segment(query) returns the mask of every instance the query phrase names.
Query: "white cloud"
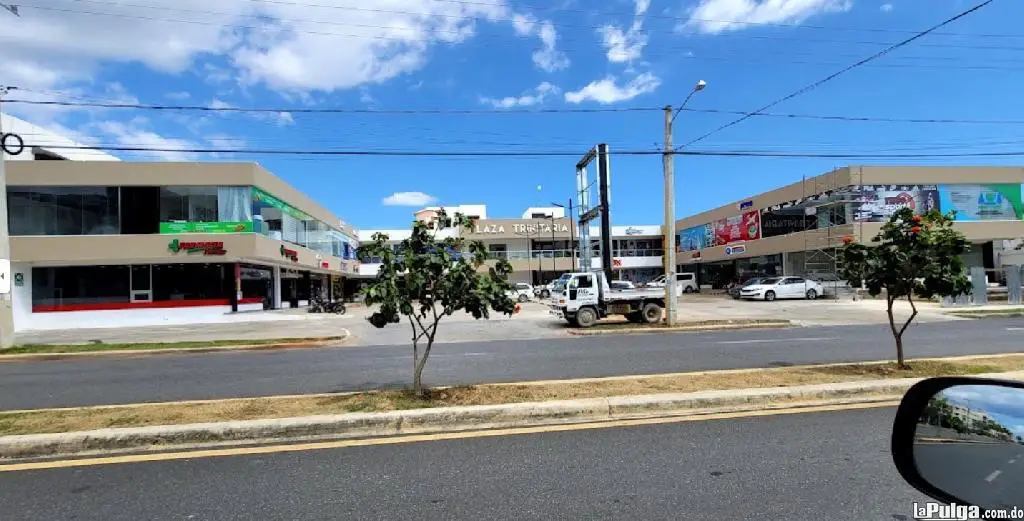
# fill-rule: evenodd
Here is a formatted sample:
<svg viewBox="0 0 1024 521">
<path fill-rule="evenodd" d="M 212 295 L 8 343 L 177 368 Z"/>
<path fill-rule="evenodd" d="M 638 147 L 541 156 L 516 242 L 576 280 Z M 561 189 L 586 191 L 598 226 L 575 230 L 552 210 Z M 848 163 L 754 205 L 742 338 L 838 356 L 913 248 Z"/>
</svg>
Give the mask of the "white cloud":
<svg viewBox="0 0 1024 521">
<path fill-rule="evenodd" d="M 501 98 L 495 98 L 481 97 L 481 102 L 496 108 L 509 108 L 519 106 L 533 106 L 541 103 L 550 95 L 559 93 L 560 89 L 556 86 L 548 82 L 542 82 L 535 88 L 525 92 L 519 96 L 508 96 Z"/>
<path fill-rule="evenodd" d="M 690 11 L 688 20 L 677 27 L 677 30 L 695 29 L 699 32 L 714 34 L 748 28 L 755 24 L 786 23 L 800 23 L 813 16 L 824 13 L 845 12 L 852 8 L 852 0 L 700 0 L 699 4 Z"/>
<path fill-rule="evenodd" d="M 547 72 L 552 72 L 567 68 L 570 64 L 569 58 L 562 52 L 557 49 L 557 32 L 553 24 L 549 21 L 540 21 L 528 14 L 514 14 L 512 18 L 512 24 L 516 33 L 521 36 L 538 36 L 542 44 L 541 48 L 533 52 L 532 57 L 533 63 L 539 68 Z"/>
<path fill-rule="evenodd" d="M 189 161 L 197 159 L 198 155 L 194 153 L 181 151 L 182 149 L 201 148 L 194 142 L 177 138 L 169 138 L 147 129 L 143 128 L 147 122 L 144 118 L 136 118 L 130 122 L 104 121 L 90 124 L 89 126 L 113 139 L 119 146 L 166 149 L 165 150 L 132 152 L 143 156 L 166 161 Z"/>
<path fill-rule="evenodd" d="M 889 3 L 885 3 L 880 6 L 880 11 L 885 12 L 889 12 L 893 11 L 894 7 L 893 4 Z"/>
<path fill-rule="evenodd" d="M 191 95 L 188 91 L 177 91 L 175 92 L 169 92 L 165 94 L 167 98 L 178 101 L 182 101 L 190 99 Z"/>
<path fill-rule="evenodd" d="M 215 98 L 208 104 L 208 108 L 215 109 L 223 109 L 234 108 L 234 106 L 228 102 Z"/>
<path fill-rule="evenodd" d="M 650 72 L 641 74 L 621 86 L 615 77 L 610 75 L 600 80 L 595 80 L 579 90 L 565 93 L 565 100 L 570 103 L 577 104 L 586 101 L 595 101 L 601 104 L 610 104 L 630 100 L 640 95 L 655 91 L 661 84 L 661 80 Z"/>
<path fill-rule="evenodd" d="M 605 48 L 607 59 L 613 63 L 633 62 L 641 57 L 644 48 L 648 42 L 648 36 L 642 31 L 643 17 L 650 5 L 650 0 L 636 0 L 634 11 L 634 20 L 628 29 L 624 30 L 620 27 L 609 24 L 600 27 L 596 30 L 602 39 L 602 44 Z"/>
<path fill-rule="evenodd" d="M 382 200 L 382 204 L 389 206 L 415 206 L 413 207 L 426 206 L 434 203 L 438 200 L 429 194 L 413 191 L 415 192 L 396 192 Z"/>
<path fill-rule="evenodd" d="M 46 89 L 87 83 L 107 65 L 135 63 L 155 71 L 170 74 L 188 72 L 212 84 L 246 87 L 260 84 L 285 95 L 301 96 L 317 91 L 328 92 L 384 82 L 424 67 L 433 48 L 458 45 L 474 36 L 480 23 L 507 24 L 512 12 L 505 0 L 486 2 L 445 2 L 433 0 L 389 0 L 386 6 L 367 6 L 347 0 L 321 0 L 314 5 L 300 2 L 254 2 L 250 0 L 152 0 L 144 5 L 105 2 L 101 10 L 75 4 L 66 12 L 24 6 L 21 17 L 0 16 L 0 62 L 4 63 L 4 82 L 29 88 Z M 532 51 L 534 63 L 547 71 L 567 67 L 568 59 L 555 48 L 558 36 L 553 24 L 546 21 L 529 24 L 528 33 L 541 40 L 541 49 Z M 196 24 L 180 23 L 184 19 L 204 21 Z M 510 24 L 520 32 L 522 23 Z"/>
</svg>

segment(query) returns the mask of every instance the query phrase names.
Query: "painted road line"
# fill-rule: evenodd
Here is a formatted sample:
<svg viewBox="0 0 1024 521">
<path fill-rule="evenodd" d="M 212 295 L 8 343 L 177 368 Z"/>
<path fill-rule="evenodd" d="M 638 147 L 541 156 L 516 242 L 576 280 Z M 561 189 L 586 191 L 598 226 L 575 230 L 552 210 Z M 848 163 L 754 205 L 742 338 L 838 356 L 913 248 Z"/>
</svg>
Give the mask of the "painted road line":
<svg viewBox="0 0 1024 521">
<path fill-rule="evenodd" d="M 1011 459 L 1009 460 L 1008 461 L 1009 464 L 1014 464 L 1016 461 L 1016 459 Z"/>
<path fill-rule="evenodd" d="M 1024 327 L 1009 327 L 1005 329 L 1008 331 L 1024 331 Z"/>
<path fill-rule="evenodd" d="M 994 480 L 1001 474 L 1001 470 L 997 470 L 993 472 L 990 475 L 985 478 L 985 482 L 986 481 L 991 483 Z"/>
<path fill-rule="evenodd" d="M 0 464 L 0 473 L 22 471 L 178 460 L 298 452 L 355 447 L 480 438 L 638 426 L 679 423 L 699 421 L 738 419 L 742 418 L 807 413 L 843 411 L 898 406 L 899 400 L 867 403 L 824 405 L 698 415 L 671 417 L 618 420 L 578 424 L 567 424 L 430 434 L 425 434 L 376 438 L 280 445 L 271 445 L 144 454 L 5 464 Z"/>
<path fill-rule="evenodd" d="M 797 338 L 787 338 L 767 339 L 745 340 L 723 341 L 716 342 L 716 344 L 747 344 L 770 343 L 796 342 L 801 341 L 817 341 L 836 340 L 839 338 L 831 337 L 799 337 Z"/>
</svg>

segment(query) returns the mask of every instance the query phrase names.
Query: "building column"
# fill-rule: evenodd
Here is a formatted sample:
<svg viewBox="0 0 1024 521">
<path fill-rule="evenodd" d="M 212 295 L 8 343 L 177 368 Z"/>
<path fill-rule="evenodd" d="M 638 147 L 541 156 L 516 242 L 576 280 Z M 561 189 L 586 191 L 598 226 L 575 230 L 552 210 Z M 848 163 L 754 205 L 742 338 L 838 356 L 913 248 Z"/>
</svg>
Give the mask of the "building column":
<svg viewBox="0 0 1024 521">
<path fill-rule="evenodd" d="M 272 277 L 273 309 L 281 309 L 282 305 L 281 276 L 281 268 L 278 266 L 272 266 Z"/>
<path fill-rule="evenodd" d="M 792 275 L 792 271 L 789 266 L 789 252 L 781 252 L 781 264 L 782 272 L 780 275 L 784 276 L 788 276 Z"/>
</svg>

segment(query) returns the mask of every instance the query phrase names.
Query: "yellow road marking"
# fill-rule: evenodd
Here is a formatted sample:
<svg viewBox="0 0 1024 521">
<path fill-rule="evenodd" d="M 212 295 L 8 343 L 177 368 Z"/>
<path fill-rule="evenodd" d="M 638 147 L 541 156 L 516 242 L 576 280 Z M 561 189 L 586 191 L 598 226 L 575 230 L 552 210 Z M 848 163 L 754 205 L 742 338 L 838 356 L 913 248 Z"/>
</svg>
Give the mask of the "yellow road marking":
<svg viewBox="0 0 1024 521">
<path fill-rule="evenodd" d="M 177 452 L 144 454 L 19 463 L 0 465 L 0 472 L 9 472 L 91 466 L 220 457 L 298 452 L 356 447 L 492 437 L 638 426 L 779 415 L 889 407 L 898 406 L 899 400 L 853 404 L 839 404 L 737 412 L 728 412 L 686 416 L 619 420 L 578 424 L 568 424 L 510 428 L 489 430 L 410 435 L 390 437 L 249 447 L 240 447 Z"/>
</svg>

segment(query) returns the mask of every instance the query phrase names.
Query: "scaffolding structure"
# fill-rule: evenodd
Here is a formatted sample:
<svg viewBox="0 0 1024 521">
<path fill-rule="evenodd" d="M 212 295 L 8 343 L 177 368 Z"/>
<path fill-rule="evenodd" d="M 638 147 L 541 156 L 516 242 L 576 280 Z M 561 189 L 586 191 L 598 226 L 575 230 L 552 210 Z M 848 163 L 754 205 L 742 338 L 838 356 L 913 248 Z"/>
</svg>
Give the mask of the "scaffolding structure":
<svg viewBox="0 0 1024 521">
<path fill-rule="evenodd" d="M 840 279 L 838 275 L 841 264 L 839 249 L 845 238 L 853 234 L 854 228 L 853 213 L 850 209 L 850 204 L 859 201 L 855 192 L 844 186 L 839 186 L 837 175 L 840 169 L 833 169 L 830 173 L 812 178 L 810 184 L 805 176 L 802 183 L 803 199 L 809 203 L 804 208 L 805 216 L 815 216 L 817 223 L 812 229 L 805 228 L 803 235 L 804 241 L 802 276 L 819 280 L 826 286 L 826 294 L 836 299 L 840 296 Z"/>
</svg>

